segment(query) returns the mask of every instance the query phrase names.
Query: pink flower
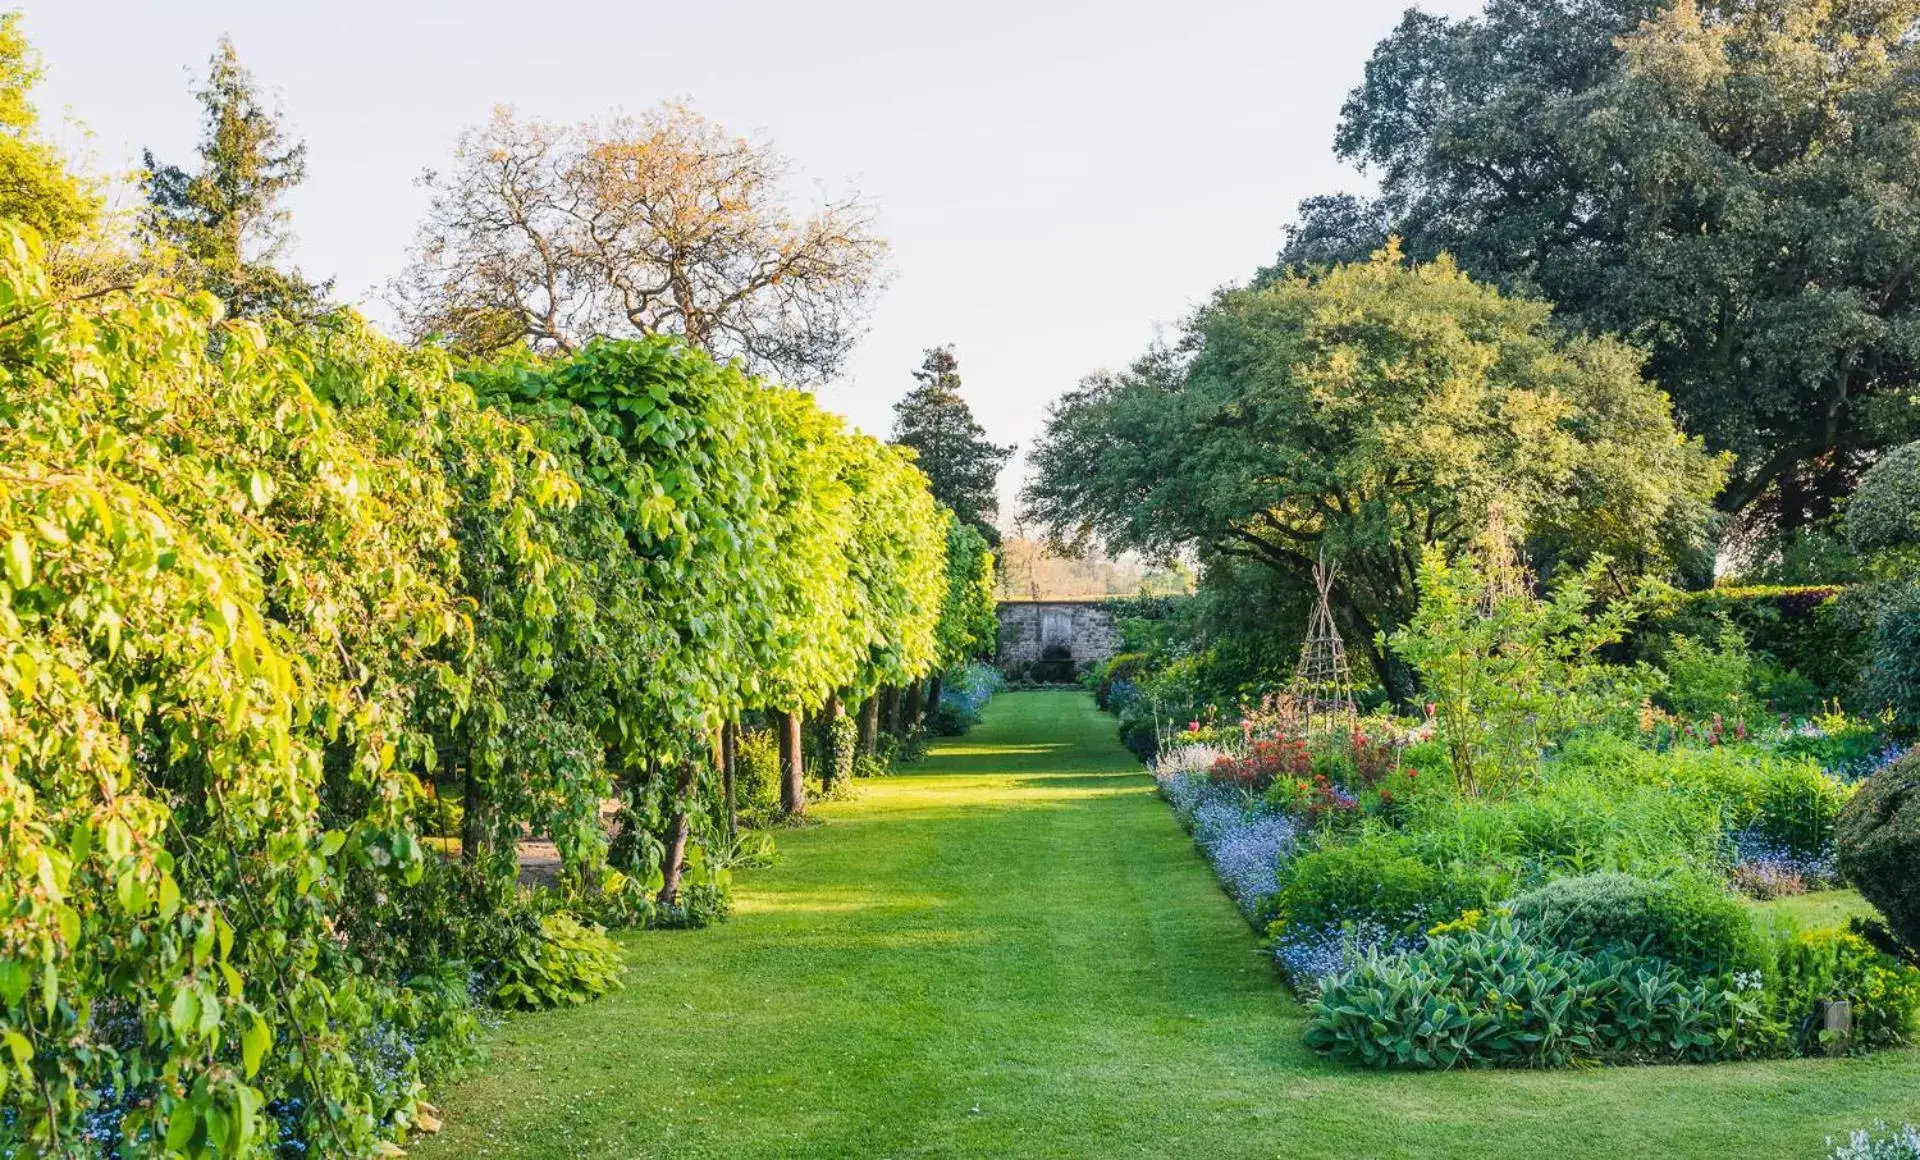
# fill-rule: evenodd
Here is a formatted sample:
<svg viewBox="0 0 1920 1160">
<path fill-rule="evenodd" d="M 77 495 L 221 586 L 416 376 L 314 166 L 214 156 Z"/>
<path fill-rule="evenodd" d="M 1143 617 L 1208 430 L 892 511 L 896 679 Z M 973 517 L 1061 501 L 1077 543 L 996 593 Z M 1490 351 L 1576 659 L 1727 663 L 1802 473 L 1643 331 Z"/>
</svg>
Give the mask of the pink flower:
<svg viewBox="0 0 1920 1160">
<path fill-rule="evenodd" d="M 1429 701 L 1425 705 L 1425 713 L 1430 718 L 1435 717 L 1437 710 L 1437 703 Z"/>
<path fill-rule="evenodd" d="M 1200 731 L 1201 725 L 1198 720 L 1193 720 L 1189 722 L 1188 729 L 1189 732 L 1196 733 Z"/>
</svg>

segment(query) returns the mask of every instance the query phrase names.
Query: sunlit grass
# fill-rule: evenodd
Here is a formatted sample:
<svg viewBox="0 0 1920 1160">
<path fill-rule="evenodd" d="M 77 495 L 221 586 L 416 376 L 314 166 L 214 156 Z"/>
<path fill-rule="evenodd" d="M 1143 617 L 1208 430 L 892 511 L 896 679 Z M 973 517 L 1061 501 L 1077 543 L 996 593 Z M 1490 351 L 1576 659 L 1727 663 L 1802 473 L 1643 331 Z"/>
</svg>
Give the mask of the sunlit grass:
<svg viewBox="0 0 1920 1160">
<path fill-rule="evenodd" d="M 1879 1118 L 1920 1118 L 1920 1056 L 1903 1052 L 1862 1060 L 1580 1072 L 1383 1075 L 1337 1070 L 1301 1046 L 1301 1010 L 1277 984 L 1248 930 L 1088 697 L 1070 693 L 1005 694 L 970 738 L 939 744 L 917 772 L 863 784 L 858 799 L 819 808 L 827 824 L 782 834 L 779 863 L 741 876 L 737 917 L 714 930 L 624 936 L 630 968 L 625 989 L 587 1008 L 510 1019 L 493 1037 L 493 1063 L 446 1096 L 447 1132 L 412 1151 L 426 1157 L 1551 1157 L 1819 1157 L 1825 1137 Z"/>
</svg>

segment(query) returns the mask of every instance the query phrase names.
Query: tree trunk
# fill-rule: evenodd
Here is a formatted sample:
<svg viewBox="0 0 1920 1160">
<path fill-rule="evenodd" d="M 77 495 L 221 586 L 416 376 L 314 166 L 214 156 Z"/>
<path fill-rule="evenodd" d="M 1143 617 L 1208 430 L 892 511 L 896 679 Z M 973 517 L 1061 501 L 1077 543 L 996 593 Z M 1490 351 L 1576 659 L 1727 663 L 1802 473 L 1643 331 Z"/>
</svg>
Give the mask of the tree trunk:
<svg viewBox="0 0 1920 1160">
<path fill-rule="evenodd" d="M 829 793 L 833 790 L 842 772 L 843 763 L 850 764 L 850 755 L 842 754 L 836 723 L 845 717 L 845 708 L 839 696 L 837 692 L 829 697 L 821 712 L 825 742 L 822 775 L 823 788 Z"/>
<path fill-rule="evenodd" d="M 923 710 L 923 720 L 936 714 L 939 708 L 943 684 L 943 674 L 937 669 L 930 679 L 926 698 Z"/>
<path fill-rule="evenodd" d="M 786 710 L 779 714 L 777 723 L 782 771 L 781 794 L 782 813 L 791 818 L 804 817 L 806 806 L 806 790 L 804 778 L 803 716 L 798 710 Z"/>
<path fill-rule="evenodd" d="M 906 693 L 903 713 L 905 729 L 904 733 L 909 734 L 918 728 L 920 724 L 922 704 L 923 681 L 916 677 L 910 683 Z"/>
<path fill-rule="evenodd" d="M 882 696 L 883 706 L 882 711 L 888 733 L 897 736 L 901 734 L 901 691 L 897 686 L 889 685 L 883 689 Z"/>
<path fill-rule="evenodd" d="M 695 771 L 694 759 L 686 758 L 681 762 L 676 783 L 663 863 L 663 882 L 658 895 L 660 905 L 669 907 L 675 904 L 687 847 L 690 827 L 687 811 L 687 799 L 692 787 Z"/>
<path fill-rule="evenodd" d="M 729 720 L 720 731 L 721 767 L 727 835 L 730 841 L 737 837 L 737 799 L 735 778 L 739 739 L 739 726 L 737 722 Z"/>
<path fill-rule="evenodd" d="M 489 844 L 486 824 L 486 806 L 483 789 L 472 763 L 469 759 L 465 769 L 463 785 L 461 840 L 461 857 L 463 865 L 469 868 L 476 867 L 485 855 Z"/>
<path fill-rule="evenodd" d="M 880 700 L 877 693 L 868 696 L 861 704 L 858 717 L 858 752 L 873 758 L 877 753 L 877 743 L 879 720 Z"/>
</svg>

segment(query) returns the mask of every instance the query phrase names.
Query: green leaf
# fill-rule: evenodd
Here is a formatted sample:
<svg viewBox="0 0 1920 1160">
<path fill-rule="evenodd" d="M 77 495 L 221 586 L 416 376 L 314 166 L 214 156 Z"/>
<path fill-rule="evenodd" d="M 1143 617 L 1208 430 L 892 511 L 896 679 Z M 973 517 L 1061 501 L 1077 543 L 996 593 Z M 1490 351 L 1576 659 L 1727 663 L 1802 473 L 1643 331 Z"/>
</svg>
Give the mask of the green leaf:
<svg viewBox="0 0 1920 1160">
<path fill-rule="evenodd" d="M 10 538 L 7 563 L 9 579 L 15 589 L 25 589 L 31 586 L 33 579 L 33 557 L 30 545 L 23 532 L 15 531 Z"/>
<path fill-rule="evenodd" d="M 264 1018 L 256 1012 L 252 1014 L 251 1020 L 242 1034 L 241 1039 L 244 1073 L 249 1080 L 255 1075 L 264 1056 L 273 1043 L 272 1031 Z"/>
</svg>

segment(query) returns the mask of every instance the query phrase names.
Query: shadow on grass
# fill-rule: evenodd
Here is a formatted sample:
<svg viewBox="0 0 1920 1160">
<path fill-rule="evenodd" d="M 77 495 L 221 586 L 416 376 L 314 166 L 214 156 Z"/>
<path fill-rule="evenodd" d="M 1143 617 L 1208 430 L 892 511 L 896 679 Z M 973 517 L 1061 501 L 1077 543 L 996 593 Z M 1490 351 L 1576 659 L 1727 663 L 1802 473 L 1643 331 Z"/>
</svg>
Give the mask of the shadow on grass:
<svg viewBox="0 0 1920 1160">
<path fill-rule="evenodd" d="M 1018 789 L 1047 790 L 1081 788 L 1093 788 L 1120 791 L 1146 791 L 1152 788 L 1151 783 L 1143 779 L 1141 771 L 1119 773 L 1093 774 L 1018 774 L 1013 777 L 1013 786 Z"/>
</svg>

